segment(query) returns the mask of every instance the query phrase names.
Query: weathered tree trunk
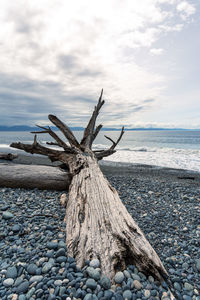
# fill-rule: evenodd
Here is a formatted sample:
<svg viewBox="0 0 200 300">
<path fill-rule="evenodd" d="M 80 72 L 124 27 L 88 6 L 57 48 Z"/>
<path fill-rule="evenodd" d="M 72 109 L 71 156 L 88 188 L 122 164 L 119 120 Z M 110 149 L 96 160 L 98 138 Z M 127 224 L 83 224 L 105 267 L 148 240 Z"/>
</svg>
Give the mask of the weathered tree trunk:
<svg viewBox="0 0 200 300">
<path fill-rule="evenodd" d="M 61 171 L 59 168 L 47 166 L 37 165 L 31 165 L 9 164 L 0 164 L 0 186 L 4 187 L 19 188 L 28 188 L 33 189 L 33 188 L 53 190 L 68 190 L 71 180 L 71 176 L 66 172 Z"/>
<path fill-rule="evenodd" d="M 102 126 L 103 125 L 99 125 L 95 128 L 96 119 L 103 104 L 102 98 L 103 90 L 96 106 L 85 130 L 81 142 L 79 143 L 69 128 L 60 120 L 55 116 L 49 114 L 49 120 L 58 127 L 68 141 L 69 145 L 62 141 L 59 136 L 48 127 L 44 127 L 38 126 L 44 130 L 35 133 L 49 133 L 55 141 L 53 144 L 58 146 L 64 150 L 57 150 L 45 147 L 37 143 L 36 134 L 32 145 L 19 143 L 14 143 L 10 146 L 32 153 L 42 154 L 47 156 L 53 161 L 60 161 L 69 167 L 72 178 L 66 210 L 66 226 L 68 254 L 74 257 L 81 267 L 87 259 L 96 258 L 100 259 L 102 272 L 107 274 L 109 277 L 113 277 L 115 271 L 119 269 L 123 269 L 129 264 L 135 264 L 142 271 L 147 274 L 151 274 L 161 281 L 168 275 L 158 256 L 144 236 L 142 232 L 129 214 L 120 200 L 116 191 L 105 178 L 99 168 L 97 161 L 116 152 L 115 148 L 119 142 L 124 132 L 124 128 L 122 128 L 119 138 L 116 142 L 109 137 L 105 136 L 112 144 L 109 149 L 97 151 L 92 151 L 92 145 Z"/>
<path fill-rule="evenodd" d="M 73 177 L 70 187 L 68 200 L 66 210 L 66 229 L 68 254 L 75 257 L 79 266 L 83 266 L 87 259 L 98 258 L 101 263 L 101 267 L 103 271 L 107 276 L 112 277 L 117 270 L 124 269 L 129 264 L 134 264 L 142 271 L 147 274 L 152 274 L 160 280 L 168 274 L 162 264 L 158 256 L 146 239 L 144 235 L 132 218 L 121 201 L 116 190 L 109 183 L 101 171 L 95 158 L 89 157 L 81 157 L 85 164 L 78 174 Z M 72 163 L 76 166 L 76 160 Z"/>
</svg>

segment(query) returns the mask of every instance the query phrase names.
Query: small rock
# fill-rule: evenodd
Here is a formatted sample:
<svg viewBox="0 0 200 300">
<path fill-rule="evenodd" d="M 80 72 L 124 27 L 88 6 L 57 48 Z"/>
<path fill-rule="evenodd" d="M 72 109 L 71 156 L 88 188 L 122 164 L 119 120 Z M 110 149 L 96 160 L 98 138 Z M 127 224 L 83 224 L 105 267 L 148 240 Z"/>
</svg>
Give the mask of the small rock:
<svg viewBox="0 0 200 300">
<path fill-rule="evenodd" d="M 147 299 L 148 298 L 151 296 L 150 290 L 146 290 L 148 289 L 144 290 L 144 295 Z"/>
<path fill-rule="evenodd" d="M 100 272 L 96 269 L 95 269 L 92 267 L 88 267 L 87 270 L 88 275 L 92 278 L 96 280 L 99 280 L 100 278 Z"/>
<path fill-rule="evenodd" d="M 115 283 L 119 283 L 118 284 L 122 283 L 125 277 L 124 276 L 123 272 L 117 272 L 115 275 L 114 279 Z"/>
<path fill-rule="evenodd" d="M 34 275 L 36 276 L 32 276 L 29 280 L 30 283 L 37 282 L 41 281 L 43 278 L 43 276 L 41 275 Z"/>
<path fill-rule="evenodd" d="M 97 286 L 97 284 L 95 280 L 90 278 L 88 280 L 87 278 L 86 285 L 86 286 L 92 290 L 95 290 Z"/>
<path fill-rule="evenodd" d="M 84 300 L 98 300 L 97 296 L 94 294 L 88 293 L 90 294 L 86 294 L 84 298 Z M 67 297 L 67 300 L 71 300 L 71 298 L 68 299 Z"/>
<path fill-rule="evenodd" d="M 58 247 L 58 243 L 56 242 L 48 242 L 47 244 L 47 248 L 51 250 L 51 249 L 56 250 Z"/>
<path fill-rule="evenodd" d="M 6 278 L 14 278 L 14 280 L 17 276 L 17 270 L 15 266 L 11 266 L 13 267 L 9 267 L 7 270 L 6 274 Z"/>
<path fill-rule="evenodd" d="M 42 271 L 42 273 L 46 273 L 50 271 L 50 270 L 53 266 L 52 263 L 48 262 L 43 266 Z"/>
<path fill-rule="evenodd" d="M 97 259 L 92 259 L 89 264 L 91 266 L 89 267 L 98 268 L 100 265 L 100 261 Z"/>
<path fill-rule="evenodd" d="M 101 277 L 100 284 L 104 289 L 110 289 L 111 285 L 111 282 L 109 278 L 105 275 L 104 275 Z"/>
<path fill-rule="evenodd" d="M 184 287 L 185 289 L 189 291 L 193 290 L 193 286 L 191 284 L 187 282 L 185 282 Z"/>
<path fill-rule="evenodd" d="M 26 293 L 28 291 L 29 285 L 28 281 L 26 281 L 22 282 L 17 288 L 16 291 L 18 294 L 21 293 Z"/>
<path fill-rule="evenodd" d="M 5 211 L 4 213 L 3 211 L 2 217 L 7 220 L 8 220 L 14 217 L 15 216 L 11 213 L 7 211 Z"/>
<path fill-rule="evenodd" d="M 126 299 L 131 300 L 132 298 L 132 294 L 130 290 L 127 290 L 123 292 L 123 298 Z"/>
<path fill-rule="evenodd" d="M 200 273 L 200 259 L 197 259 L 196 262 L 196 268 Z"/>
<path fill-rule="evenodd" d="M 29 266 L 28 264 L 27 271 L 28 273 L 32 275 L 35 275 L 37 271 L 38 268 L 37 267 L 35 264 L 30 264 Z"/>
<path fill-rule="evenodd" d="M 62 284 L 62 280 L 55 280 L 54 282 L 55 286 L 61 286 Z"/>
<path fill-rule="evenodd" d="M 142 284 L 137 280 L 135 280 L 133 281 L 134 287 L 138 290 L 140 290 L 142 288 Z"/>
<path fill-rule="evenodd" d="M 56 253 L 55 257 L 65 256 L 66 254 L 66 250 L 64 248 L 60 248 Z"/>
<path fill-rule="evenodd" d="M 179 291 L 181 292 L 182 289 L 180 284 L 177 282 L 174 283 L 174 288 Z"/>
<path fill-rule="evenodd" d="M 12 278 L 7 278 L 9 279 L 5 279 L 3 282 L 3 284 L 5 287 L 9 287 L 13 285 L 14 281 L 14 279 Z"/>
</svg>

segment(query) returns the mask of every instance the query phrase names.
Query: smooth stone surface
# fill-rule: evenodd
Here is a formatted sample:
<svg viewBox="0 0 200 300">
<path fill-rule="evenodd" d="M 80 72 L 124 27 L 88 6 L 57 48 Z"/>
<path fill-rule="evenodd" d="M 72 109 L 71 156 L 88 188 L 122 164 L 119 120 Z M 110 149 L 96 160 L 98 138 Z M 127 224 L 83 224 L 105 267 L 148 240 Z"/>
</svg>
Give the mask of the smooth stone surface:
<svg viewBox="0 0 200 300">
<path fill-rule="evenodd" d="M 117 272 L 115 275 L 114 279 L 115 283 L 119 283 L 118 284 L 122 283 L 124 279 L 124 275 L 123 272 Z"/>
<path fill-rule="evenodd" d="M 42 281 L 43 280 L 43 276 L 41 275 L 34 275 L 36 276 L 32 276 L 29 280 L 30 283 Z"/>
<path fill-rule="evenodd" d="M 9 287 L 13 285 L 14 281 L 14 279 L 12 278 L 7 278 L 9 279 L 5 279 L 3 282 L 3 284 L 5 287 Z"/>
<path fill-rule="evenodd" d="M 105 275 L 104 275 L 101 277 L 100 284 L 104 289 L 110 289 L 111 285 L 111 282 L 109 278 Z"/>
<path fill-rule="evenodd" d="M 96 269 L 95 269 L 92 267 L 88 267 L 87 270 L 88 275 L 94 279 L 97 280 L 101 279 L 100 278 L 100 272 Z"/>
<path fill-rule="evenodd" d="M 4 211 L 2 215 L 3 219 L 4 219 L 8 220 L 13 218 L 15 216 L 13 214 L 8 211 L 5 211 L 5 213 Z"/>
<path fill-rule="evenodd" d="M 86 286 L 92 290 L 95 290 L 97 286 L 97 284 L 95 280 L 90 278 L 88 280 L 87 278 L 86 285 Z"/>
<path fill-rule="evenodd" d="M 123 292 L 123 298 L 126 299 L 131 300 L 132 298 L 132 294 L 130 290 L 127 290 Z"/>
<path fill-rule="evenodd" d="M 27 281 L 22 282 L 17 288 L 16 291 L 18 293 L 26 293 L 29 287 L 29 282 Z"/>
<path fill-rule="evenodd" d="M 138 290 L 140 290 L 142 288 L 142 284 L 137 280 L 135 280 L 133 281 L 134 287 Z"/>
<path fill-rule="evenodd" d="M 27 271 L 28 273 L 32 275 L 35 275 L 37 271 L 38 267 L 34 264 L 30 264 L 29 266 L 28 264 Z"/>
<path fill-rule="evenodd" d="M 89 264 L 91 266 L 89 267 L 98 268 L 100 265 L 100 261 L 97 259 L 92 259 Z"/>
<path fill-rule="evenodd" d="M 15 266 L 11 266 L 13 267 L 9 267 L 7 270 L 6 274 L 6 278 L 16 278 L 17 276 L 17 270 Z"/>
</svg>

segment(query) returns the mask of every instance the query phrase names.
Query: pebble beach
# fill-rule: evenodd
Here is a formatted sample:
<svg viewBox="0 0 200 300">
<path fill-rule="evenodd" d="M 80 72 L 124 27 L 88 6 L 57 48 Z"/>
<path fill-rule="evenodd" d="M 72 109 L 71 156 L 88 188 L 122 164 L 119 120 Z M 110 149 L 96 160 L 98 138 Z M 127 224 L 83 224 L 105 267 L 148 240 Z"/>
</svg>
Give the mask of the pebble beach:
<svg viewBox="0 0 200 300">
<path fill-rule="evenodd" d="M 129 265 L 126 270 L 119 270 L 116 274 L 112 283 L 101 271 L 101 266 L 99 260 L 86 261 L 85 266 L 81 269 L 76 265 L 76 261 L 67 255 L 67 249 L 65 243 L 65 229 L 66 223 L 64 223 L 65 209 L 60 206 L 60 197 L 63 191 L 31 190 L 0 187 L 0 299 L 24 300 L 29 299 L 59 299 L 63 300 L 77 299 L 94 300 L 101 299 L 115 300 L 126 299 L 130 300 L 151 299 L 170 299 L 169 286 L 176 299 L 193 300 L 200 300 L 200 180 L 200 174 L 180 170 L 153 168 L 149 166 L 121 166 L 117 163 L 115 166 L 103 165 L 102 170 L 112 185 L 117 190 L 122 201 L 131 215 L 138 224 L 157 253 L 169 274 L 169 282 L 163 282 L 162 285 L 151 276 L 145 276 L 133 265 Z"/>
</svg>

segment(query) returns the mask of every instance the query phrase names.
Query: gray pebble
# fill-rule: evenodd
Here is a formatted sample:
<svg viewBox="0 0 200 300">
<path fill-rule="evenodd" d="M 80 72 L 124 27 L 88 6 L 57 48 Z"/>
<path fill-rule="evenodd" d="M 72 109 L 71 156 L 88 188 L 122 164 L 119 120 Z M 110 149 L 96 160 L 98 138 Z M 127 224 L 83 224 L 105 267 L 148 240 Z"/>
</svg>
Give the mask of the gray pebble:
<svg viewBox="0 0 200 300">
<path fill-rule="evenodd" d="M 43 276 L 41 275 L 34 275 L 36 276 L 32 276 L 29 280 L 30 283 L 42 281 L 43 280 Z"/>
<path fill-rule="evenodd" d="M 10 267 L 7 269 L 6 278 L 16 278 L 17 276 L 17 270 L 15 266 L 11 266 L 13 267 Z"/>
<path fill-rule="evenodd" d="M 21 293 L 26 293 L 29 287 L 29 282 L 27 281 L 22 282 L 17 288 L 16 291 L 18 294 Z"/>
<path fill-rule="evenodd" d="M 30 264 L 29 266 L 28 264 L 27 271 L 28 273 L 32 275 L 35 275 L 37 271 L 38 267 L 34 264 Z"/>
<path fill-rule="evenodd" d="M 91 278 L 89 278 L 88 280 L 87 278 L 86 285 L 86 286 L 92 290 L 95 290 L 97 286 L 97 284 L 95 280 Z"/>
<path fill-rule="evenodd" d="M 14 281 L 14 279 L 12 278 L 7 278 L 9 279 L 5 279 L 3 282 L 3 284 L 5 287 L 9 287 L 13 285 Z"/>
<path fill-rule="evenodd" d="M 127 290 L 123 292 L 123 298 L 126 299 L 131 300 L 132 298 L 132 294 L 130 290 Z"/>
<path fill-rule="evenodd" d="M 111 285 L 111 282 L 109 278 L 105 275 L 104 275 L 101 277 L 100 284 L 104 289 L 110 289 Z"/>
<path fill-rule="evenodd" d="M 91 266 L 89 267 L 98 268 L 100 265 L 100 261 L 97 259 L 92 259 L 89 264 Z"/>
<path fill-rule="evenodd" d="M 15 216 L 11 213 L 7 211 L 5 211 L 4 213 L 3 211 L 2 217 L 7 220 L 8 220 L 14 217 Z"/>
<path fill-rule="evenodd" d="M 114 279 L 115 283 L 119 283 L 118 284 L 122 283 L 124 279 L 124 275 L 123 272 L 117 272 L 115 275 Z"/>
</svg>

